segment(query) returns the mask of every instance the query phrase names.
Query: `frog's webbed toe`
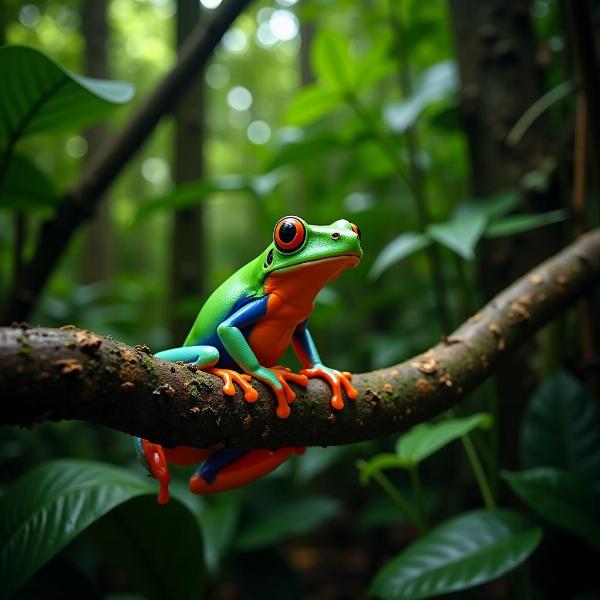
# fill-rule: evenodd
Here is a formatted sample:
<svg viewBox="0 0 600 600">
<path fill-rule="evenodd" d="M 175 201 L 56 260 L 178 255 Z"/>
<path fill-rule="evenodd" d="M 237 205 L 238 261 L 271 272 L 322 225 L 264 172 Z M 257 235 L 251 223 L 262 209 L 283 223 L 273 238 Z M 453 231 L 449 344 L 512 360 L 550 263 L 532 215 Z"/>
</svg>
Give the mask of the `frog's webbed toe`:
<svg viewBox="0 0 600 600">
<path fill-rule="evenodd" d="M 235 395 L 235 391 L 234 382 L 238 384 L 244 393 L 244 397 L 247 402 L 255 402 L 258 397 L 258 392 L 253 388 L 249 382 L 251 379 L 250 375 L 238 372 L 230 369 L 226 369 L 211 367 L 211 368 L 202 369 L 211 374 L 221 377 L 224 383 L 223 388 L 223 392 L 227 395 L 231 396 Z"/>
<path fill-rule="evenodd" d="M 301 370 L 300 374 L 304 375 L 309 378 L 314 378 L 316 377 L 324 379 L 329 385 L 332 391 L 331 406 L 338 410 L 344 409 L 344 403 L 342 391 L 344 391 L 349 399 L 353 400 L 357 398 L 358 392 L 350 382 L 352 374 L 346 371 L 340 371 L 318 364 L 310 368 Z"/>
</svg>

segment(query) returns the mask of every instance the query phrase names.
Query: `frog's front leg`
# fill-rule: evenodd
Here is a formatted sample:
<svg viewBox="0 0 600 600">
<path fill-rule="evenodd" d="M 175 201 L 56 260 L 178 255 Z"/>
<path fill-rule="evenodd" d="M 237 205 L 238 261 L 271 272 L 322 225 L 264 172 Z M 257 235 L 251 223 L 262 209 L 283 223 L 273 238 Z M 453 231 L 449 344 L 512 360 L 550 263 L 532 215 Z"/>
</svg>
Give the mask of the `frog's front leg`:
<svg viewBox="0 0 600 600">
<path fill-rule="evenodd" d="M 268 295 L 245 305 L 220 324 L 217 329 L 217 333 L 225 348 L 235 362 L 248 374 L 260 380 L 271 388 L 277 399 L 277 408 L 276 413 L 279 418 L 287 418 L 290 413 L 289 404 L 294 400 L 296 395 L 289 385 L 288 381 L 304 386 L 308 384 L 308 379 L 305 375 L 292 373 L 289 369 L 278 367 L 269 368 L 261 365 L 256 355 L 248 343 L 242 329 L 255 323 L 267 313 Z"/>
<path fill-rule="evenodd" d="M 299 373 L 309 378 L 319 377 L 327 381 L 332 391 L 331 404 L 333 408 L 340 410 L 344 408 L 344 404 L 342 390 L 344 390 L 349 399 L 355 399 L 358 395 L 358 391 L 351 385 L 350 381 L 352 374 L 346 371 L 339 371 L 325 366 L 322 362 L 310 333 L 307 327 L 307 320 L 296 328 L 292 337 L 292 346 L 297 356 L 304 368 Z"/>
</svg>

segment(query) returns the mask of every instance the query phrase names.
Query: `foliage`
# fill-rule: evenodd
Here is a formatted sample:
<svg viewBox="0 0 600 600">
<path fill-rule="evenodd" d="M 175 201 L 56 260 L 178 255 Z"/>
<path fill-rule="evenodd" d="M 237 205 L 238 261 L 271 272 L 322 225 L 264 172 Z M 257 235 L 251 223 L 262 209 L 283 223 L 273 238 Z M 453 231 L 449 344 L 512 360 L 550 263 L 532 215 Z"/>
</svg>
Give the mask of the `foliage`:
<svg viewBox="0 0 600 600">
<path fill-rule="evenodd" d="M 139 495 L 153 493 L 150 485 L 127 471 L 104 464 L 72 460 L 50 462 L 33 469 L 12 485 L 0 499 L 0 538 L 2 542 L 0 553 L 0 573 L 3 584 L 1 593 L 8 597 L 15 591 L 48 560 L 88 526 L 115 507 Z"/>
<path fill-rule="evenodd" d="M 505 133 L 507 148 L 526 146 L 544 118 L 551 118 L 556 155 L 532 157 L 520 182 L 483 198 L 469 193 L 470 159 L 459 104 L 466 97 L 444 3 L 336 0 L 324 12 L 322 2 L 281 0 L 275 5 L 260 1 L 237 20 L 205 72 L 203 178 L 176 188 L 172 122 L 165 120 L 109 191 L 111 229 L 104 240 L 116 253 L 111 281 L 97 281 L 78 239 L 53 277 L 32 321 L 52 325 L 72 323 L 157 349 L 175 343 L 167 327 L 167 314 L 184 314 L 192 321 L 202 301 L 194 296 L 171 300 L 171 224 L 173 211 L 201 205 L 205 224 L 197 246 L 208 293 L 229 274 L 264 248 L 280 215 L 298 212 L 311 223 L 328 223 L 344 215 L 362 228 L 365 263 L 320 294 L 311 323 L 321 354 L 334 366 L 359 370 L 386 365 L 422 351 L 448 332 L 440 320 L 440 301 L 455 325 L 474 313 L 487 293 L 478 277 L 497 260 L 507 260 L 523 273 L 531 231 L 544 227 L 557 239 L 570 227 L 568 206 L 538 198 L 569 175 L 575 86 L 564 69 L 565 31 L 556 2 L 535 3 L 536 46 L 544 56 L 546 92 Z M 376 598 L 421 597 L 465 589 L 502 577 L 484 598 L 502 590 L 548 586 L 549 574 L 536 572 L 536 558 L 516 572 L 541 541 L 546 558 L 554 535 L 561 530 L 560 561 L 569 551 L 573 536 L 583 539 L 590 553 L 598 549 L 599 419 L 597 406 L 580 381 L 584 367 L 574 375 L 562 370 L 543 375 L 520 422 L 508 395 L 497 397 L 492 384 L 466 401 L 466 414 L 415 427 L 397 440 L 339 448 L 315 448 L 245 490 L 203 498 L 191 497 L 186 488 L 188 469 L 175 472 L 172 504 L 161 508 L 154 502 L 155 485 L 133 476 L 129 439 L 72 422 L 4 433 L 0 453 L 1 580 L 10 593 L 36 571 L 23 593 L 66 579 L 85 596 L 140 592 L 149 597 L 247 596 L 303 598 L 333 582 L 338 597 L 364 597 L 368 585 Z M 113 130 L 132 114 L 127 106 L 134 85 L 140 102 L 176 59 L 171 36 L 176 2 L 110 2 L 110 76 L 133 83 L 101 82 L 82 77 L 81 4 L 59 0 L 23 4 L 10 0 L 0 22 L 9 46 L 0 50 L 0 292 L 7 292 L 14 274 L 19 219 L 27 219 L 22 255 L 27 259 L 44 218 L 52 213 L 88 158 L 82 129 L 105 117 Z M 578 329 L 572 316 L 541 341 L 536 364 L 580 366 Z M 507 430 L 520 430 L 521 469 L 517 470 Z M 586 590 L 583 567 L 569 577 L 569 595 Z M 431 274 L 436 252 L 443 294 L 437 298 Z M 514 505 L 511 493 L 522 502 L 520 513 L 496 506 Z M 486 508 L 473 510 L 476 485 Z M 239 89 L 250 102 L 246 109 L 234 101 Z M 459 439 L 474 476 L 466 474 Z M 86 461 L 51 462 L 62 455 Z M 10 480 L 47 460 L 15 483 Z M 512 469 L 499 480 L 500 466 Z"/>
<path fill-rule="evenodd" d="M 371 592 L 374 596 L 388 600 L 426 598 L 470 588 L 494 579 L 519 565 L 535 550 L 541 539 L 541 530 L 518 514 L 507 510 L 488 511 L 480 510 L 463 514 L 442 524 L 405 549 L 401 555 L 391 561 L 378 573 L 371 587 Z"/>
</svg>

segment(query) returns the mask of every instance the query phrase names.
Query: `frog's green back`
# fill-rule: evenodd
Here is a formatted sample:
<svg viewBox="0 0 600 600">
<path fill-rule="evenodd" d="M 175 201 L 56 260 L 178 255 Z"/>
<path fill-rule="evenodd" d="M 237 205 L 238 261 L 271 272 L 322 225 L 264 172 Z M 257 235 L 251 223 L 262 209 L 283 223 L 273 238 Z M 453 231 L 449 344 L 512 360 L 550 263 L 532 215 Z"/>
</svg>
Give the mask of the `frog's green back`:
<svg viewBox="0 0 600 600">
<path fill-rule="evenodd" d="M 195 345 L 216 335 L 217 328 L 233 311 L 234 307 L 239 307 L 245 298 L 260 298 L 264 293 L 261 277 L 261 266 L 264 259 L 261 255 L 235 272 L 212 293 L 202 307 L 185 341 L 184 346 Z"/>
</svg>

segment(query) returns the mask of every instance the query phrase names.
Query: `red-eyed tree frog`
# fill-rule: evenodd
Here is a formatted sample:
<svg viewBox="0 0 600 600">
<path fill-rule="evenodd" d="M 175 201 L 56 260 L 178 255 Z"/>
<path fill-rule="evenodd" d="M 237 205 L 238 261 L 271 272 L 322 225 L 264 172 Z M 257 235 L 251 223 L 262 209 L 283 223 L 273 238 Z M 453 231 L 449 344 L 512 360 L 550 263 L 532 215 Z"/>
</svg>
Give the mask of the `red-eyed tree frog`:
<svg viewBox="0 0 600 600">
<path fill-rule="evenodd" d="M 236 272 L 213 292 L 201 309 L 183 346 L 159 352 L 155 356 L 162 359 L 190 363 L 223 379 L 225 395 L 235 395 L 234 382 L 241 387 L 246 401 L 254 402 L 259 396 L 249 382 L 253 376 L 270 387 L 277 400 L 277 416 L 283 420 L 290 415 L 290 404 L 296 396 L 289 383 L 306 386 L 309 378 L 319 377 L 327 381 L 332 391 L 331 406 L 340 411 L 344 406 L 342 391 L 351 399 L 356 398 L 357 392 L 350 382 L 351 374 L 324 366 L 307 326 L 317 293 L 345 270 L 356 266 L 362 258 L 359 228 L 346 220 L 338 220 L 328 226 L 314 226 L 295 216 L 288 216 L 279 220 L 274 228 L 273 241 L 259 256 Z M 193 493 L 202 494 L 224 491 L 251 482 L 271 471 L 294 453 L 302 453 L 305 448 L 292 448 L 214 451 L 187 447 L 166 448 L 136 437 L 135 444 L 139 458 L 160 482 L 159 503 L 166 503 L 169 498 L 168 486 L 170 479 L 168 463 L 187 465 L 203 463 L 190 479 L 189 488 Z M 285 367 L 275 366 L 290 344 L 303 367 L 298 374 Z"/>
</svg>

